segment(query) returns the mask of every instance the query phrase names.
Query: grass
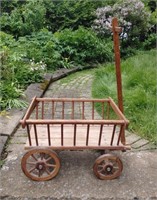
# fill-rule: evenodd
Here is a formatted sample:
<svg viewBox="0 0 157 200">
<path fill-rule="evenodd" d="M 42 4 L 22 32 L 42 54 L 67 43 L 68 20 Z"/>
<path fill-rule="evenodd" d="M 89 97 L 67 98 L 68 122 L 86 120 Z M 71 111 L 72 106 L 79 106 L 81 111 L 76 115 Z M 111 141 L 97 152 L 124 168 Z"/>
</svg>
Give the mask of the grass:
<svg viewBox="0 0 157 200">
<path fill-rule="evenodd" d="M 122 74 L 123 90 L 124 110 L 125 116 L 129 119 L 130 123 L 129 128 L 132 132 L 134 132 L 147 139 L 157 145 L 157 106 L 156 108 L 157 98 L 156 94 L 157 90 L 156 87 L 157 85 L 156 52 L 155 50 L 152 50 L 148 52 L 139 52 L 139 54 L 130 58 L 129 58 L 121 63 Z M 96 70 L 92 88 L 92 94 L 94 98 L 104 98 L 109 96 L 113 98 L 117 104 L 116 80 L 115 73 L 115 68 L 114 64 L 109 64 L 106 66 L 102 66 Z"/>
</svg>

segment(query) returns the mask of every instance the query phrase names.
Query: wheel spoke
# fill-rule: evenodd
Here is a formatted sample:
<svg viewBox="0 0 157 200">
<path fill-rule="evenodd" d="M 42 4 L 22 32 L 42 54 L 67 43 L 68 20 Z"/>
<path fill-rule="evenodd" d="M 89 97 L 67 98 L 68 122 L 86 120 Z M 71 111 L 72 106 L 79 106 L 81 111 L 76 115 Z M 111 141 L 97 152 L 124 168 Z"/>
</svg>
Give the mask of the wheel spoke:
<svg viewBox="0 0 157 200">
<path fill-rule="evenodd" d="M 36 165 L 36 162 L 27 161 L 27 163 L 25 164 Z"/>
<path fill-rule="evenodd" d="M 31 156 L 34 160 L 38 161 L 38 159 L 33 155 L 35 154 L 31 154 Z"/>
<path fill-rule="evenodd" d="M 50 164 L 46 163 L 46 167 L 51 167 L 55 168 L 57 166 L 54 164 Z"/>
<path fill-rule="evenodd" d="M 39 172 L 38 176 L 41 177 L 43 175 L 44 171 L 45 170 L 39 170 Z"/>
<path fill-rule="evenodd" d="M 99 174 L 100 173 L 104 171 L 103 167 L 102 169 L 98 170 Z"/>
<path fill-rule="evenodd" d="M 47 168 L 45 170 L 48 175 L 50 175 L 51 174 Z"/>
<path fill-rule="evenodd" d="M 45 153 L 40 153 L 40 157 L 42 161 L 43 160 L 45 156 Z"/>
<path fill-rule="evenodd" d="M 49 158 L 45 160 L 47 162 L 51 160 L 52 158 L 53 157 L 49 157 Z"/>
<path fill-rule="evenodd" d="M 30 173 L 36 169 L 36 167 L 34 167 L 32 168 L 28 171 Z"/>
</svg>

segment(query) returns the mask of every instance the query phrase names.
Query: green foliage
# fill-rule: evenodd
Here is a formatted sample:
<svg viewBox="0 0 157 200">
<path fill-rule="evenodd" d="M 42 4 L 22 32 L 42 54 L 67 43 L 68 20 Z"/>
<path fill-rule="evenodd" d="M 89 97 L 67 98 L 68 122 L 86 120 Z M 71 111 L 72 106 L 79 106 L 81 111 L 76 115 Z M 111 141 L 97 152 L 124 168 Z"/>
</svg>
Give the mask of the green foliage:
<svg viewBox="0 0 157 200">
<path fill-rule="evenodd" d="M 61 56 L 59 52 L 55 50 L 58 44 L 57 41 L 54 37 L 52 33 L 45 29 L 42 29 L 42 30 L 36 33 L 32 33 L 32 35 L 24 37 L 20 37 L 17 43 L 18 52 L 19 50 L 24 53 L 25 53 L 27 58 L 30 59 L 34 58 L 35 61 L 38 62 L 42 60 L 48 67 L 48 68 L 55 69 L 60 66 L 59 61 L 61 60 Z"/>
<path fill-rule="evenodd" d="M 0 97 L 0 110 L 6 109 L 10 109 L 10 108 L 14 107 L 18 108 L 26 105 L 26 103 L 18 98 L 23 95 L 23 89 L 29 84 L 33 82 L 40 82 L 43 78 L 43 74 L 45 71 L 45 64 L 41 62 L 40 63 L 36 63 L 33 61 L 29 61 L 25 62 L 25 61 L 22 54 L 15 52 L 14 52 L 10 49 L 4 46 L 1 51 L 0 53 L 1 69 L 1 75 L 0 92 L 1 90 Z M 4 40 L 3 43 L 5 43 Z"/>
<path fill-rule="evenodd" d="M 14 0 L 12 1 L 2 1 L 2 15 L 0 18 L 1 27 L 2 31 L 6 31 L 8 33 L 13 34 L 17 38 L 20 36 L 29 35 L 33 32 L 39 31 L 40 29 L 45 28 L 53 32 L 67 28 L 77 29 L 81 25 L 86 27 L 90 27 L 92 23 L 95 18 L 94 10 L 98 7 L 103 5 L 103 0 L 99 1 L 83 0 L 74 1 L 76 0 L 64 0 L 60 1 L 52 0 L 36 0 L 22 1 Z"/>
<path fill-rule="evenodd" d="M 42 1 L 34 0 L 30 0 L 25 4 L 21 4 L 20 8 L 15 6 L 14 8 L 10 13 L 6 12 L 4 12 L 0 18 L 1 28 L 1 30 L 14 35 L 14 37 L 24 36 L 25 35 L 30 34 L 39 30 L 44 26 L 46 10 L 42 3 Z"/>
<path fill-rule="evenodd" d="M 90 62 L 101 62 L 108 61 L 112 60 L 112 47 L 111 42 L 112 41 L 99 39 L 96 35 L 92 30 L 86 29 L 83 27 L 79 27 L 79 29 L 75 31 L 71 31 L 71 29 L 66 29 L 60 32 L 55 32 L 55 36 L 58 40 L 60 45 L 59 50 L 64 58 L 66 58 L 77 63 Z"/>
<path fill-rule="evenodd" d="M 131 121 L 129 126 L 130 130 L 134 131 L 139 134 L 153 142 L 157 144 L 156 131 L 156 121 L 157 119 L 156 106 L 156 60 L 155 55 L 156 57 L 156 51 L 153 50 L 148 52 L 143 52 L 122 62 L 122 72 L 124 104 L 124 109 L 126 117 Z M 93 96 L 97 98 L 104 98 L 110 96 L 117 102 L 116 82 L 115 71 L 114 66 L 111 64 L 97 70 L 95 75 L 95 79 L 93 83 Z"/>
<path fill-rule="evenodd" d="M 66 0 L 58 1 L 52 0 L 54 1 L 46 0 L 44 3 L 47 11 L 46 16 L 46 21 L 48 29 L 52 31 L 52 32 L 56 32 L 56 31 L 65 29 L 66 28 L 70 28 L 74 30 L 78 29 L 79 26 L 90 27 L 92 23 L 95 18 L 94 10 L 99 6 L 101 6 L 103 4 L 103 0 L 99 1 L 83 0 Z"/>
</svg>

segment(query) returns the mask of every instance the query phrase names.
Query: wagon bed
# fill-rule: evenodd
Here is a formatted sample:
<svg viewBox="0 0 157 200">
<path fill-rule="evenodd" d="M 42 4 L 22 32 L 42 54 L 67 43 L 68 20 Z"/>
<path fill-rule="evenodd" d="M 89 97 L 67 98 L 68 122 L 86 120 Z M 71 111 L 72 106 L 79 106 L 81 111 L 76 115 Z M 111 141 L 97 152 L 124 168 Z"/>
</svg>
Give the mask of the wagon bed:
<svg viewBox="0 0 157 200">
<path fill-rule="evenodd" d="M 124 131 L 129 122 L 121 112 L 114 102 L 111 98 L 105 99 L 84 99 L 64 98 L 66 99 L 58 98 L 34 98 L 24 118 L 21 122 L 23 127 L 27 126 L 28 138 L 25 148 L 28 149 L 39 146 L 42 147 L 49 147 L 52 149 L 59 149 L 63 150 L 68 149 L 100 149 L 121 150 L 125 150 L 129 148 L 125 143 Z M 101 116 L 96 113 L 95 109 L 95 105 L 98 104 L 101 110 Z M 114 119 L 110 118 L 111 113 L 114 114 Z"/>
</svg>

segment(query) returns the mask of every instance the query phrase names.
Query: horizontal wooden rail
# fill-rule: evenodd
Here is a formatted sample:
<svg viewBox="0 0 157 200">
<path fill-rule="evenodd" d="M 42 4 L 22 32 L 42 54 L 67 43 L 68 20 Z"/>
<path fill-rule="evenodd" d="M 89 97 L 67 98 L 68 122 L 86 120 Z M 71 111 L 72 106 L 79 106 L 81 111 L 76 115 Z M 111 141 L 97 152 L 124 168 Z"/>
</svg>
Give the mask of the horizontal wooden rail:
<svg viewBox="0 0 157 200">
<path fill-rule="evenodd" d="M 72 119 L 68 120 L 56 120 L 58 119 L 52 120 L 45 120 L 47 119 L 41 120 L 28 120 L 30 119 L 26 120 L 26 123 L 29 124 L 92 124 L 90 125 L 94 124 L 92 125 L 96 124 L 100 124 L 115 125 L 122 125 L 126 123 L 124 120 L 70 120 Z"/>
<path fill-rule="evenodd" d="M 51 149 L 56 150 L 82 150 L 86 149 L 91 150 L 89 149 L 94 150 L 129 150 L 132 148 L 128 145 L 126 146 L 120 145 L 118 146 L 52 146 L 50 147 L 46 146 L 42 146 L 42 148 L 47 148 L 53 150 Z M 29 146 L 31 147 L 26 146 L 25 148 L 26 150 L 31 149 L 35 147 L 36 149 L 39 147 L 33 146 Z"/>
<path fill-rule="evenodd" d="M 107 99 L 92 99 L 78 98 L 36 98 L 36 100 L 42 102 L 42 101 L 47 102 L 53 102 L 51 101 L 58 102 L 75 102 L 73 101 L 78 102 L 108 102 L 111 100 Z"/>
</svg>

